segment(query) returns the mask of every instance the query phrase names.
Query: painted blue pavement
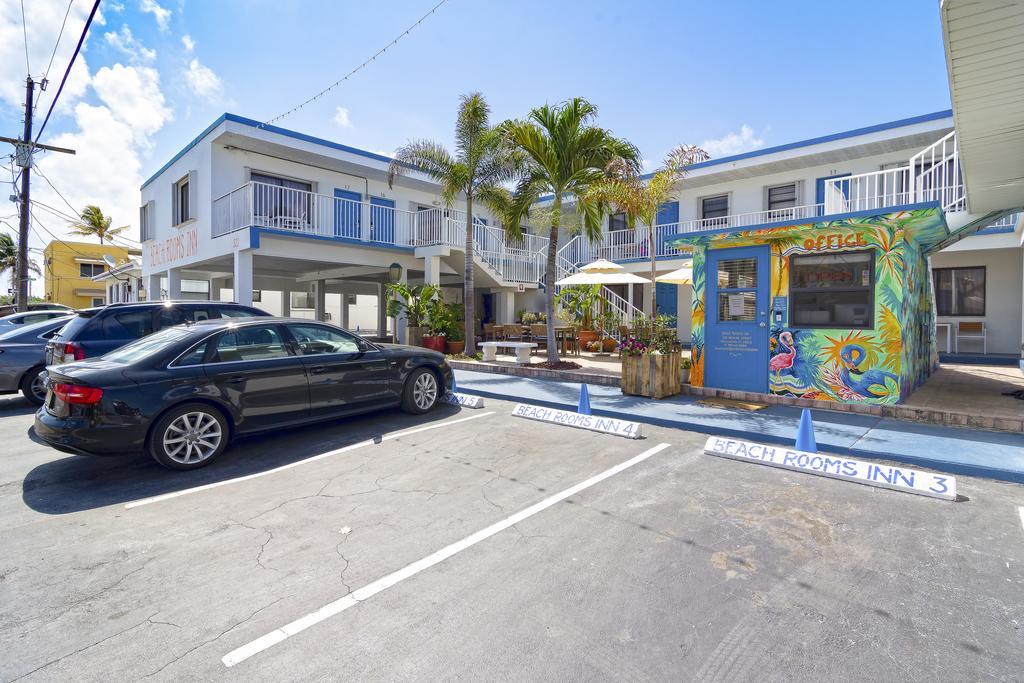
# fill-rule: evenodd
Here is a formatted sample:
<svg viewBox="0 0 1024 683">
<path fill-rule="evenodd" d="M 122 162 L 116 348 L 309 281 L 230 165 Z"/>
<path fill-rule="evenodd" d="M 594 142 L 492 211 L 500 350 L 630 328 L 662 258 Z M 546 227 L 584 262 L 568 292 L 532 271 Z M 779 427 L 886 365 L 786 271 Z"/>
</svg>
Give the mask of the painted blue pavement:
<svg viewBox="0 0 1024 683">
<path fill-rule="evenodd" d="M 820 451 L 857 457 L 899 461 L 953 473 L 987 477 L 1024 483 L 1024 435 L 937 426 L 891 420 L 866 415 L 818 410 L 813 412 L 816 443 Z M 792 446 L 796 441 L 801 411 L 798 407 L 771 406 L 759 411 L 732 410 L 699 405 L 697 397 L 687 396 L 658 400 L 623 395 L 618 387 L 588 385 L 591 414 L 623 418 L 663 426 Z M 580 388 L 578 383 L 457 370 L 458 386 L 463 393 L 571 410 L 577 408 Z"/>
</svg>

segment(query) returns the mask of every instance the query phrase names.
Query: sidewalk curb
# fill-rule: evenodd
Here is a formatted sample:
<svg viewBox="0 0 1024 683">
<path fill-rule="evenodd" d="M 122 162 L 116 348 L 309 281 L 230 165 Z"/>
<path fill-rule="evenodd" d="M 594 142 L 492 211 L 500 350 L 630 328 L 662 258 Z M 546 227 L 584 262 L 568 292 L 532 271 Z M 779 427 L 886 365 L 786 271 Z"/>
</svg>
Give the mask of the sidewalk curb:
<svg viewBox="0 0 1024 683">
<path fill-rule="evenodd" d="M 979 465 L 972 465 L 944 460 L 895 454 L 860 448 L 837 445 L 828 441 L 826 437 L 818 440 L 818 449 L 836 455 L 904 463 L 909 465 L 920 466 L 946 473 L 985 478 L 1016 483 L 1024 483 L 1024 471 L 1003 469 Z M 668 428 L 681 429 L 716 436 L 724 436 L 749 440 L 754 436 L 758 441 L 775 445 L 792 446 L 795 439 L 768 434 L 754 434 L 748 431 L 709 426 L 688 421 L 654 418 L 639 414 L 598 408 L 592 404 L 592 413 L 599 416 L 630 420 Z M 526 403 L 563 410 L 575 410 L 575 405 L 569 402 L 528 399 L 507 394 L 475 389 L 460 383 L 459 392 L 500 400 Z M 879 417 L 875 425 L 883 420 Z"/>
</svg>

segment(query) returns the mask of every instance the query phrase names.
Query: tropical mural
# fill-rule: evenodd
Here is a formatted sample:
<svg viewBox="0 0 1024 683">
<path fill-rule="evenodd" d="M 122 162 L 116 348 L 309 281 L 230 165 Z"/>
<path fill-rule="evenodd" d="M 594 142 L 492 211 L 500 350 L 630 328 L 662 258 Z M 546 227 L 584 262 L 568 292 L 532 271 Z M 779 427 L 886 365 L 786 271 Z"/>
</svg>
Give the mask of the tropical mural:
<svg viewBox="0 0 1024 683">
<path fill-rule="evenodd" d="M 874 255 L 874 309 L 871 329 L 802 328 L 772 323 L 769 333 L 769 392 L 785 396 L 879 405 L 899 403 L 928 378 L 938 362 L 934 341 L 934 315 L 926 253 L 949 234 L 940 210 L 928 208 L 879 215 L 851 217 L 842 220 L 704 235 L 679 236 L 674 244 L 693 248 L 692 349 L 691 384 L 703 386 L 707 362 L 705 344 L 705 265 L 707 248 L 769 244 L 771 251 L 771 300 L 789 296 L 790 258 L 795 255 L 871 250 Z"/>
</svg>

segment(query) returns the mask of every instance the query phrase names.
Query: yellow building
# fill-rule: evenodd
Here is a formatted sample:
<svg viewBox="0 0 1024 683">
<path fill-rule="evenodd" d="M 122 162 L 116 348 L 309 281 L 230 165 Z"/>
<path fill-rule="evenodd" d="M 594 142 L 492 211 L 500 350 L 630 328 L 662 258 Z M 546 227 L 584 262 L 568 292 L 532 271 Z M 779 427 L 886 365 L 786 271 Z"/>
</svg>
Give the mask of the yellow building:
<svg viewBox="0 0 1024 683">
<path fill-rule="evenodd" d="M 51 241 L 44 251 L 45 301 L 63 304 L 76 309 L 102 305 L 106 305 L 106 290 L 103 283 L 94 282 L 91 278 L 109 270 L 103 256 L 110 256 L 119 265 L 125 263 L 132 257 L 141 255 L 141 251 L 115 245 L 77 242 Z"/>
</svg>

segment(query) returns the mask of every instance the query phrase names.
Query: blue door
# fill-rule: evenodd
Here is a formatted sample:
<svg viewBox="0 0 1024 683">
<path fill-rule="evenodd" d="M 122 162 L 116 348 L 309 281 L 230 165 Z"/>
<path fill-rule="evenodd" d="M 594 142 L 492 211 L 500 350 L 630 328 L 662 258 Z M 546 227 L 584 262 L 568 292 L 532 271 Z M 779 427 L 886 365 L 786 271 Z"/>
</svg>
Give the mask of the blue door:
<svg viewBox="0 0 1024 683">
<path fill-rule="evenodd" d="M 825 181 L 837 178 L 850 177 L 851 173 L 844 173 L 825 177 L 821 177 L 816 180 L 816 204 L 824 204 L 825 200 Z M 840 182 L 838 186 L 844 197 L 849 198 L 850 182 Z M 818 211 L 820 216 L 825 214 L 824 207 Z"/>
<path fill-rule="evenodd" d="M 676 201 L 664 203 L 660 206 L 656 216 L 656 225 L 660 226 L 663 225 L 678 224 L 679 220 L 679 203 Z M 659 257 L 668 254 L 669 250 L 664 243 L 666 238 L 675 233 L 679 233 L 678 229 L 667 228 L 659 230 L 656 234 L 656 253 Z"/>
<path fill-rule="evenodd" d="M 392 244 L 395 242 L 395 204 L 394 200 L 375 197 L 371 197 L 370 217 L 371 231 L 370 241 Z"/>
<path fill-rule="evenodd" d="M 677 295 L 678 285 L 666 283 L 656 283 L 656 291 L 655 289 L 657 312 L 660 314 L 672 316 L 677 318 L 678 312 L 678 299 Z"/>
<path fill-rule="evenodd" d="M 770 246 L 759 246 L 708 250 L 706 269 L 705 350 L 705 385 L 709 387 L 763 393 L 768 392 L 768 323 Z"/>
<path fill-rule="evenodd" d="M 360 193 L 335 188 L 334 193 L 335 200 L 334 205 L 334 236 L 356 239 L 361 238 L 361 206 L 358 202 L 363 201 Z"/>
</svg>

